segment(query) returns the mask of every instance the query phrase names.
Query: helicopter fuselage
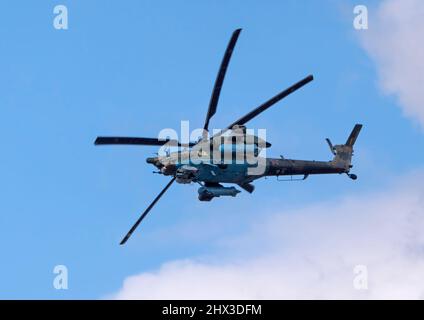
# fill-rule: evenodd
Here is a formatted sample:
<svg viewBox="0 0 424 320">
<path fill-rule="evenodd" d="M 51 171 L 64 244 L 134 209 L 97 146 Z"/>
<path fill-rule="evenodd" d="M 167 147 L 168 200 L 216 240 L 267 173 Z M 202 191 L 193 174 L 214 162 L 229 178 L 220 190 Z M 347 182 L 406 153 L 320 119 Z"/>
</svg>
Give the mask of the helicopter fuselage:
<svg viewBox="0 0 424 320">
<path fill-rule="evenodd" d="M 185 184 L 193 182 L 199 183 L 210 184 L 230 183 L 239 185 L 243 185 L 263 177 L 272 176 L 293 176 L 302 175 L 305 177 L 312 174 L 322 174 L 347 173 L 350 168 L 350 164 L 342 163 L 333 160 L 329 161 L 320 161 L 298 160 L 279 158 L 269 158 L 255 157 L 255 161 L 244 158 L 244 161 L 236 160 L 234 156 L 232 161 L 220 162 L 215 161 L 209 157 L 201 158 L 192 161 L 189 159 L 181 160 L 182 156 L 176 152 L 163 157 L 146 158 L 147 162 L 154 165 L 159 169 L 158 173 L 171 176 L 176 176 L 176 182 Z"/>
</svg>

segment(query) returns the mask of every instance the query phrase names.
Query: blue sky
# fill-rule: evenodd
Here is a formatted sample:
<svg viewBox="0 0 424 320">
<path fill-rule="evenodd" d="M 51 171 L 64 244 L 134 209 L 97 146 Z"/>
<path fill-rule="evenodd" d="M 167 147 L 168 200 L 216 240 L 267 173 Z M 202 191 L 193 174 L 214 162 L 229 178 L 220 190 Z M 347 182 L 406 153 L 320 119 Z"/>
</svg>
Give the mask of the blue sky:
<svg viewBox="0 0 424 320">
<path fill-rule="evenodd" d="M 424 160 L 422 132 L 418 124 L 404 116 L 395 95 L 386 95 L 379 87 L 376 65 L 360 44 L 358 31 L 352 27 L 354 1 L 119 1 L 19 1 L 3 1 L 0 5 L 0 97 L 2 149 L 0 194 L 1 232 L 0 298 L 102 298 L 117 291 L 127 276 L 155 269 L 167 261 L 210 255 L 222 249 L 220 244 L 223 240 L 244 232 L 252 221 L 265 219 L 272 208 L 284 210 L 378 189 L 421 166 Z M 228 71 L 216 116 L 212 119 L 212 126 L 221 128 L 278 92 L 311 73 L 315 80 L 250 123 L 252 128 L 267 128 L 267 138 L 273 145 L 267 155 L 304 159 L 326 160 L 332 157 L 324 140 L 328 136 L 334 142 L 344 142 L 355 122 L 363 123 L 364 127 L 357 143 L 353 170 L 360 178 L 354 182 L 344 176 L 317 176 L 300 183 L 280 183 L 273 179 L 258 181 L 253 195 L 243 193 L 233 199 L 217 199 L 209 203 L 198 203 L 196 186 L 176 185 L 167 193 L 126 246 L 119 246 L 119 241 L 139 215 L 166 183 L 166 178 L 152 174 L 144 159 L 157 151 L 154 147 L 93 147 L 96 135 L 156 136 L 162 128 L 179 128 L 180 120 L 189 120 L 192 127 L 202 126 L 217 69 L 232 31 L 239 27 L 243 28 Z M 69 30 L 53 29 L 53 7 L 58 4 L 67 5 L 69 12 Z M 59 264 L 67 265 L 69 272 L 69 290 L 53 289 L 53 267 Z M 375 8 L 375 2 L 370 2 L 369 9 Z"/>
</svg>

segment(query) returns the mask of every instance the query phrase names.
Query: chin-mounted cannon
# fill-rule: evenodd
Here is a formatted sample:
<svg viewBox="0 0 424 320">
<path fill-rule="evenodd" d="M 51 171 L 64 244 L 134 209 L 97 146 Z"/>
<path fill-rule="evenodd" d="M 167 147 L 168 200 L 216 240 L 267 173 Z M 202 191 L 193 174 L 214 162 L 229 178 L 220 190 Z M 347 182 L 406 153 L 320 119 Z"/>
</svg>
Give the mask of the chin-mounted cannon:
<svg viewBox="0 0 424 320">
<path fill-rule="evenodd" d="M 198 172 L 198 168 L 191 166 L 187 165 L 183 165 L 183 166 L 176 170 L 176 176 L 175 174 L 176 180 L 177 182 L 183 184 L 188 184 L 192 182 Z"/>
</svg>

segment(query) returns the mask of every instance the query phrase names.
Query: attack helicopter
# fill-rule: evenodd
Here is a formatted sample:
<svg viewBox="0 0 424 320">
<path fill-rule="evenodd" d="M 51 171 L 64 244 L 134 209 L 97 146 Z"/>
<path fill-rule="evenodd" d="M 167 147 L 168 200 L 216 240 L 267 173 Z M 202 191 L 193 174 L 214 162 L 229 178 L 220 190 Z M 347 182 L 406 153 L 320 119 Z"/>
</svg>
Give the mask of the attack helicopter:
<svg viewBox="0 0 424 320">
<path fill-rule="evenodd" d="M 250 193 L 254 191 L 253 181 L 267 176 L 301 176 L 297 180 L 305 180 L 309 175 L 320 174 L 345 174 L 354 181 L 358 177 L 350 172 L 352 165 L 353 147 L 362 127 L 362 124 L 356 124 L 344 144 L 333 145 L 330 139 L 326 139 L 333 157 L 330 161 L 299 160 L 280 158 L 267 158 L 260 155 L 262 150 L 269 148 L 271 144 L 257 135 L 249 134 L 245 124 L 289 95 L 301 88 L 313 80 L 313 75 L 308 76 L 276 95 L 223 129 L 210 136 L 209 131 L 209 122 L 216 112 L 221 90 L 230 59 L 241 31 L 237 29 L 233 33 L 225 51 L 213 89 L 208 108 L 202 134 L 196 142 L 181 142 L 177 140 L 168 138 L 122 137 L 100 136 L 96 138 L 95 145 L 138 145 L 166 147 L 166 154 L 147 158 L 146 162 L 156 167 L 158 173 L 171 178 L 164 188 L 142 214 L 119 244 L 124 245 L 141 222 L 174 182 L 182 184 L 198 183 L 200 187 L 198 191 L 198 200 L 203 201 L 210 201 L 214 198 L 230 196 L 235 197 L 240 191 L 234 186 L 226 186 L 222 184 L 233 184 Z M 169 151 L 171 147 L 178 148 L 174 153 Z"/>
</svg>

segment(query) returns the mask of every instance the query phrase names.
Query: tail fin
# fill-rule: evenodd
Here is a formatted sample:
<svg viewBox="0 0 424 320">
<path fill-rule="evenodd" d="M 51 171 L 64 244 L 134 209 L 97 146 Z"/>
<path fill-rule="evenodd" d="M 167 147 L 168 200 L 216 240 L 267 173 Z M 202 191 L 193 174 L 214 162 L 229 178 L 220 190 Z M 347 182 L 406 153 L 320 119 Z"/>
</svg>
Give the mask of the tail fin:
<svg viewBox="0 0 424 320">
<path fill-rule="evenodd" d="M 358 136 L 362 127 L 362 124 L 356 124 L 353 129 L 351 133 L 346 142 L 346 145 L 353 147 L 354 143 L 355 143 Z"/>
<path fill-rule="evenodd" d="M 344 167 L 346 174 L 350 171 L 351 166 L 351 161 L 353 153 L 353 146 L 360 132 L 362 125 L 360 124 L 356 124 L 353 129 L 346 142 L 344 145 L 339 145 L 331 146 L 332 150 L 335 155 L 332 161 L 336 166 Z"/>
</svg>

